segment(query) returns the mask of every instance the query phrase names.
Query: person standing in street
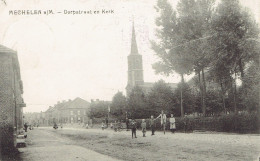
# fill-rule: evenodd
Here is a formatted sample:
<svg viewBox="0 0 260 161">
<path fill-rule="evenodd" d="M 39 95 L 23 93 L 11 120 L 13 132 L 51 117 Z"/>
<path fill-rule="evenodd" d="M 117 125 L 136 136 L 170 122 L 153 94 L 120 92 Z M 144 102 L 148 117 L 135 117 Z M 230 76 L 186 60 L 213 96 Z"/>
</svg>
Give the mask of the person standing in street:
<svg viewBox="0 0 260 161">
<path fill-rule="evenodd" d="M 133 119 L 131 123 L 132 125 L 132 140 L 134 136 L 136 138 L 137 138 L 136 135 L 136 128 L 137 128 L 135 120 Z"/>
<path fill-rule="evenodd" d="M 106 124 L 106 128 L 108 128 L 108 118 L 106 116 L 105 122 Z"/>
<path fill-rule="evenodd" d="M 161 118 L 161 126 L 164 132 L 165 135 L 166 125 L 166 119 L 167 121 L 166 113 L 165 115 L 163 109 L 161 113 L 156 119 Z"/>
<path fill-rule="evenodd" d="M 146 123 L 145 119 L 142 119 L 141 128 L 142 128 L 143 136 L 144 137 L 145 137 L 146 131 Z"/>
<path fill-rule="evenodd" d="M 152 114 L 150 121 L 150 123 L 152 134 L 150 135 L 156 135 L 154 134 L 155 132 L 155 121 L 154 123 L 155 120 Z"/>
<path fill-rule="evenodd" d="M 129 130 L 129 120 L 130 119 L 126 118 L 126 128 L 128 132 Z"/>
<path fill-rule="evenodd" d="M 171 114 L 170 121 L 170 129 L 172 132 L 173 134 L 175 132 L 176 128 L 175 121 L 175 117 L 174 119 L 173 114 Z"/>
<path fill-rule="evenodd" d="M 24 125 L 24 129 L 26 133 L 27 132 L 28 126 L 26 122 Z"/>
</svg>

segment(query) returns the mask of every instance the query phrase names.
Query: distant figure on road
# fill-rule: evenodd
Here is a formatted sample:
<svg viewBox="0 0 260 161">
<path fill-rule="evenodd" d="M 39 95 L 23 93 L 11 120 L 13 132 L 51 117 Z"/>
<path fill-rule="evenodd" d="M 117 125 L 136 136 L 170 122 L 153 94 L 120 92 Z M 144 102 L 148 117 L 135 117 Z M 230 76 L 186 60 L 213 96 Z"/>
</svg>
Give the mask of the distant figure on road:
<svg viewBox="0 0 260 161">
<path fill-rule="evenodd" d="M 28 126 L 26 122 L 24 125 L 24 129 L 26 133 L 27 132 Z"/>
<path fill-rule="evenodd" d="M 105 126 L 104 122 L 102 122 L 102 126 L 101 127 L 103 131 L 105 127 Z"/>
<path fill-rule="evenodd" d="M 173 134 L 175 132 L 176 128 L 175 121 L 175 117 L 174 119 L 173 114 L 171 114 L 170 123 L 170 129 L 172 132 Z"/>
<path fill-rule="evenodd" d="M 89 125 L 92 129 L 93 125 L 92 122 L 93 122 L 91 118 L 89 121 Z"/>
<path fill-rule="evenodd" d="M 143 136 L 144 137 L 145 137 L 146 131 L 146 123 L 145 119 L 142 119 L 141 128 L 142 128 Z"/>
<path fill-rule="evenodd" d="M 155 130 L 155 121 L 154 123 L 155 120 L 153 115 L 152 115 L 150 120 L 150 124 L 152 133 L 151 135 L 156 135 L 154 134 Z"/>
<path fill-rule="evenodd" d="M 115 121 L 113 127 L 115 132 L 117 132 L 118 124 L 116 120 Z"/>
<path fill-rule="evenodd" d="M 126 118 L 126 128 L 128 132 L 129 130 L 129 120 L 130 119 Z"/>
<path fill-rule="evenodd" d="M 53 128 L 56 130 L 58 127 L 55 121 L 54 124 Z"/>
<path fill-rule="evenodd" d="M 167 120 L 166 113 L 165 115 L 163 110 L 162 110 L 160 115 L 156 118 L 157 120 L 160 116 L 161 120 L 161 126 L 164 132 L 165 135 L 166 125 L 166 118 Z"/>
<path fill-rule="evenodd" d="M 187 115 L 185 115 L 184 118 L 184 132 L 187 133 L 188 131 L 188 127 L 189 129 L 188 125 L 189 127 L 189 121 Z"/>
<path fill-rule="evenodd" d="M 108 123 L 109 125 L 108 120 L 108 119 L 107 116 L 105 120 L 106 126 L 107 129 L 108 127 Z"/>
<path fill-rule="evenodd" d="M 131 123 L 132 127 L 132 140 L 135 135 L 135 138 L 137 138 L 136 135 L 136 128 L 137 128 L 135 120 L 133 119 Z"/>
</svg>

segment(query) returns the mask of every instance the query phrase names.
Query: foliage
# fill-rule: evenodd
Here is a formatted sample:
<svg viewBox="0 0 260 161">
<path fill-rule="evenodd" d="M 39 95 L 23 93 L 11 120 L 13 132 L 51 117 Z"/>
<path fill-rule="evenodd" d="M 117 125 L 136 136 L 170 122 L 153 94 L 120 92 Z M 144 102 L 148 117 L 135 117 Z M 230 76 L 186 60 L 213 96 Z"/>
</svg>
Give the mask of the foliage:
<svg viewBox="0 0 260 161">
<path fill-rule="evenodd" d="M 196 96 L 193 95 L 191 91 L 191 89 L 187 83 L 183 83 L 183 96 L 184 100 L 183 101 L 184 113 L 186 114 L 190 114 L 197 111 L 195 111 L 197 105 L 196 102 Z M 173 115 L 176 116 L 181 116 L 181 112 L 179 106 L 180 108 L 180 103 L 181 99 L 180 97 L 181 87 L 181 83 L 179 83 L 177 87 L 174 91 L 174 105 L 173 103 L 174 108 L 172 108 L 171 113 L 175 114 Z"/>
<path fill-rule="evenodd" d="M 252 111 L 257 111 L 257 109 L 259 113 L 260 106 L 259 101 L 260 103 L 260 75 L 259 71 L 260 71 L 259 63 L 255 62 L 253 62 L 248 69 L 245 74 L 245 75 L 242 86 L 239 90 L 240 95 L 241 99 L 241 103 L 245 109 L 243 110 Z"/>
<path fill-rule="evenodd" d="M 147 99 L 144 92 L 143 91 L 141 87 L 137 86 L 135 86 L 130 93 L 129 98 L 127 100 L 127 110 L 130 116 L 128 117 L 134 119 L 140 118 L 143 118 L 148 117 L 147 114 Z"/>
<path fill-rule="evenodd" d="M 207 131 L 226 132 L 247 133 L 260 133 L 260 121 L 257 113 L 241 113 L 237 115 L 233 114 L 226 115 L 222 115 L 215 117 L 197 117 L 193 116 L 181 117 L 176 117 L 176 130 L 181 132 L 185 131 L 185 123 L 187 132 L 200 131 Z M 158 130 L 162 130 L 161 126 L 160 121 L 158 118 L 155 122 L 155 129 Z M 142 119 L 134 119 L 137 123 L 137 127 L 140 128 L 141 126 Z M 150 130 L 150 119 L 146 117 L 147 129 Z M 169 122 L 169 118 L 167 118 L 166 125 L 166 130 L 169 130 L 170 125 Z"/>
<path fill-rule="evenodd" d="M 108 113 L 108 108 L 110 105 L 110 103 L 105 101 L 94 101 L 96 102 L 92 102 L 90 105 L 90 112 L 89 117 L 92 118 L 96 118 L 107 117 Z"/>
<path fill-rule="evenodd" d="M 124 117 L 125 116 L 126 108 L 126 98 L 123 94 L 122 92 L 117 92 L 119 93 L 116 93 L 113 97 L 110 110 L 111 114 L 115 116 L 120 116 Z"/>
<path fill-rule="evenodd" d="M 157 82 L 156 82 L 149 93 L 148 92 L 147 101 L 149 106 L 147 107 L 149 110 L 149 115 L 159 115 L 163 109 L 166 113 L 171 112 L 174 104 L 174 98 L 173 89 L 166 83 L 162 80 L 161 80 Z"/>
<path fill-rule="evenodd" d="M 223 0 L 218 6 L 214 14 L 212 22 L 212 31 L 211 31 L 213 35 L 211 40 L 213 48 L 214 53 L 211 57 L 215 59 L 212 64 L 213 65 L 223 66 L 230 71 L 230 74 L 236 73 L 240 73 L 243 78 L 243 73 L 246 65 L 250 60 L 258 59 L 259 55 L 259 43 L 256 41 L 252 41 L 259 38 L 259 30 L 257 25 L 247 10 L 241 7 L 238 0 Z"/>
</svg>

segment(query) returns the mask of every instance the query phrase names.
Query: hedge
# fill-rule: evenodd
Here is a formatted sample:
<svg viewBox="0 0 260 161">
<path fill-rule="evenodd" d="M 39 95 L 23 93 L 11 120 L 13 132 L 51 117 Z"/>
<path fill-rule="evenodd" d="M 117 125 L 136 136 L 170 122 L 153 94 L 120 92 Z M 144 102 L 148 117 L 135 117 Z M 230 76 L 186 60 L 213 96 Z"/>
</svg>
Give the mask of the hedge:
<svg viewBox="0 0 260 161">
<path fill-rule="evenodd" d="M 191 132 L 195 130 L 204 131 L 228 132 L 243 133 L 260 133 L 260 128 L 259 114 L 257 113 L 243 113 L 241 114 L 232 114 L 219 116 L 211 117 L 194 117 L 178 118 L 180 117 L 175 118 L 176 120 L 176 130 L 179 131 L 184 131 L 185 129 L 185 121 L 186 123 L 186 131 Z M 161 130 L 160 119 L 155 120 L 155 126 L 156 130 Z M 140 127 L 142 120 L 143 119 L 135 119 L 137 123 L 137 128 L 141 128 Z M 93 123 L 101 123 L 103 119 L 94 119 Z M 166 130 L 169 130 L 170 125 L 169 124 L 169 118 L 167 118 L 167 121 Z M 147 129 L 150 129 L 150 123 L 149 119 L 146 119 L 147 125 Z M 109 119 L 109 122 L 113 122 L 116 120 L 114 119 Z"/>
</svg>

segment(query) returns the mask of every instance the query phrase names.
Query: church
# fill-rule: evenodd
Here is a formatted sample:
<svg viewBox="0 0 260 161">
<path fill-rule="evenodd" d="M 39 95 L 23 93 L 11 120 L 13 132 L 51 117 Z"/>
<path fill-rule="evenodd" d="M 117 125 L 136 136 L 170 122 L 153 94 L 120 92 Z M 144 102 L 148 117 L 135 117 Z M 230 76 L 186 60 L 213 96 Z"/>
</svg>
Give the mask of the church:
<svg viewBox="0 0 260 161">
<path fill-rule="evenodd" d="M 133 24 L 132 30 L 131 49 L 130 53 L 127 58 L 128 60 L 128 80 L 126 88 L 126 94 L 128 97 L 130 93 L 134 86 L 138 86 L 142 88 L 145 93 L 149 92 L 153 86 L 155 84 L 152 82 L 144 82 L 143 67 L 143 63 L 142 56 L 143 55 L 139 54 L 136 40 L 136 36 L 135 32 L 134 23 Z M 168 84 L 172 89 L 176 89 L 177 87 L 177 83 L 168 83 Z"/>
</svg>

